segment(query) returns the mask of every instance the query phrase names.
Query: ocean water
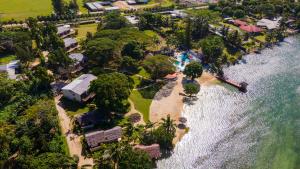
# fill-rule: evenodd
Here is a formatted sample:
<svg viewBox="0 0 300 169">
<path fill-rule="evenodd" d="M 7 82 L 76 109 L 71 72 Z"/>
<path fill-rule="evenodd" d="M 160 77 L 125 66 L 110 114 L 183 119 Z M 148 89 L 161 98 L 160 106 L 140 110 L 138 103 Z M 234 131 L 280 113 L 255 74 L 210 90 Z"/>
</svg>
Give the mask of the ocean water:
<svg viewBox="0 0 300 169">
<path fill-rule="evenodd" d="M 271 49 L 266 49 L 260 54 L 252 54 L 245 56 L 243 61 L 237 65 L 225 68 L 225 74 L 232 79 L 240 82 L 243 81 L 249 83 L 248 92 L 244 94 L 239 92 L 230 86 L 222 84 L 211 86 L 202 86 L 200 93 L 198 95 L 198 100 L 189 105 L 185 105 L 182 115 L 188 119 L 187 126 L 191 129 L 176 146 L 171 157 L 161 160 L 157 162 L 157 168 L 162 169 L 300 169 L 300 36 L 295 36 L 286 39 L 282 44 Z"/>
</svg>

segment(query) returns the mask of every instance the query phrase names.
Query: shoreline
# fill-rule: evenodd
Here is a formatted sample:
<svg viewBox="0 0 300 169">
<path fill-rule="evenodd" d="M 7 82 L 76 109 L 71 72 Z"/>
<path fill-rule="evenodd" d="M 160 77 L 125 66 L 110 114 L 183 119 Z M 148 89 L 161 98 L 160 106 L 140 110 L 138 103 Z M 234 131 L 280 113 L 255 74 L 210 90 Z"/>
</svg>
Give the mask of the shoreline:
<svg viewBox="0 0 300 169">
<path fill-rule="evenodd" d="M 182 81 L 184 77 L 183 73 L 178 73 L 178 77 L 176 81 L 172 82 L 170 82 L 161 89 L 155 96 L 155 97 L 152 102 L 150 108 L 150 114 L 149 112 L 151 122 L 159 122 L 162 118 L 166 118 L 168 114 L 170 114 L 172 121 L 173 119 L 176 125 L 180 124 L 179 119 L 181 116 L 182 118 L 182 113 L 184 109 L 184 96 L 181 94 L 185 92 L 184 91 L 182 83 Z M 202 86 L 207 86 L 216 84 L 218 81 L 213 75 L 207 72 L 203 72 L 202 76 L 195 80 Z M 176 136 L 173 141 L 174 145 L 179 142 L 182 138 L 188 131 L 188 127 L 186 125 L 186 128 L 182 129 L 176 127 Z M 161 96 L 166 93 L 168 93 L 164 96 Z M 169 85 L 172 84 L 174 85 Z"/>
</svg>

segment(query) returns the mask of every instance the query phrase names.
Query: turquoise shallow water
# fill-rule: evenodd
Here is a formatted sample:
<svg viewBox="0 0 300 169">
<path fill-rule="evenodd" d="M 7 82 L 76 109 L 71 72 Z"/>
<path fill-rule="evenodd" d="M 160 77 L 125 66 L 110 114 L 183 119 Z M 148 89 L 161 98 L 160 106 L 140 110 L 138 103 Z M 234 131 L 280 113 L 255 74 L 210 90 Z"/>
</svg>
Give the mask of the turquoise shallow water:
<svg viewBox="0 0 300 169">
<path fill-rule="evenodd" d="M 190 130 L 176 146 L 171 157 L 158 162 L 158 168 L 167 169 L 190 169 L 194 168 L 205 169 L 233 169 L 237 168 L 246 169 L 300 169 L 300 36 L 288 38 L 280 46 L 265 50 L 259 55 L 253 54 L 246 56 L 244 61 L 237 65 L 225 69 L 225 74 L 232 79 L 239 81 L 245 81 L 249 83 L 247 94 L 242 94 L 231 87 L 226 85 L 207 86 L 203 86 L 198 96 L 198 100 L 189 105 L 185 105 L 183 116 L 187 117 Z"/>
</svg>

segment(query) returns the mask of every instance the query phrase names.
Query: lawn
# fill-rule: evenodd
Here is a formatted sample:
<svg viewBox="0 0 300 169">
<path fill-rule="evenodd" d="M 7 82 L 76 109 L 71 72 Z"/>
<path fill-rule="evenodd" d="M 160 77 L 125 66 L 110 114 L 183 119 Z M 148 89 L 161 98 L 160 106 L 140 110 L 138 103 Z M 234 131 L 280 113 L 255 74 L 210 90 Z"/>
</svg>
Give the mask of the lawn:
<svg viewBox="0 0 300 169">
<path fill-rule="evenodd" d="M 14 55 L 0 55 L 0 65 L 5 64 L 7 64 L 13 60 L 17 59 L 16 58 L 16 56 Z"/>
<path fill-rule="evenodd" d="M 63 107 L 69 116 L 73 116 L 85 113 L 89 111 L 89 108 L 84 104 L 83 104 L 73 101 L 67 100 L 69 99 L 62 98 L 62 101 L 61 99 L 63 106 Z"/>
<path fill-rule="evenodd" d="M 12 19 L 19 20 L 24 20 L 29 17 L 35 17 L 41 15 L 47 15 L 51 14 L 52 10 L 52 7 L 51 0 L 0 0 L 0 20 L 3 21 Z M 80 10 L 80 12 L 84 13 L 88 13 L 88 10 L 84 7 L 83 0 L 77 0 Z M 67 3 L 68 0 L 66 0 Z"/>
<path fill-rule="evenodd" d="M 145 122 L 149 121 L 149 110 L 153 99 L 155 95 L 160 89 L 163 85 L 164 84 L 155 84 L 147 88 L 140 90 L 133 90 L 129 98 L 133 102 L 135 107 L 139 112 L 143 114 L 143 118 Z"/>
<path fill-rule="evenodd" d="M 19 20 L 23 20 L 29 17 L 35 17 L 39 15 L 47 15 L 51 13 L 52 9 L 51 0 L 0 0 L 0 20 L 8 20 L 14 18 L 12 19 Z"/>
<path fill-rule="evenodd" d="M 84 40 L 86 37 L 87 32 L 95 33 L 97 30 L 97 24 L 95 23 L 93 24 L 89 24 L 81 25 L 77 28 L 74 29 L 78 31 L 78 35 L 76 37 L 80 40 Z"/>
</svg>

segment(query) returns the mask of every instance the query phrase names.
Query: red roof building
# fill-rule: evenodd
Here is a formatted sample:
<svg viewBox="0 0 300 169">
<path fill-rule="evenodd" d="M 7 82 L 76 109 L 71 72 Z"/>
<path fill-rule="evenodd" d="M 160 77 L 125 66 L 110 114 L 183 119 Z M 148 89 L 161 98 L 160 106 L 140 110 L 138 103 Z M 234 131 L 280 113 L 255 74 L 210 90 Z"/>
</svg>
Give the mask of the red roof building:
<svg viewBox="0 0 300 169">
<path fill-rule="evenodd" d="M 177 78 L 177 73 L 172 73 L 174 74 L 169 74 L 164 77 L 165 79 L 170 80 L 176 80 Z"/>
<path fill-rule="evenodd" d="M 234 20 L 234 25 L 239 26 L 247 25 L 247 23 L 243 21 L 239 20 Z"/>
<path fill-rule="evenodd" d="M 253 25 L 243 25 L 239 27 L 241 28 L 239 29 L 243 29 L 242 30 L 247 32 L 250 33 L 257 33 L 262 32 L 262 29 Z"/>
</svg>

